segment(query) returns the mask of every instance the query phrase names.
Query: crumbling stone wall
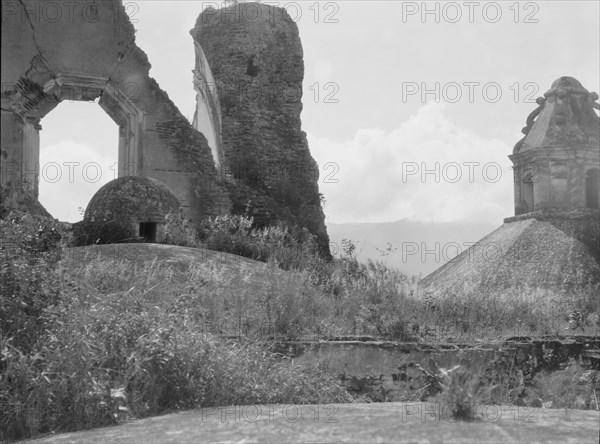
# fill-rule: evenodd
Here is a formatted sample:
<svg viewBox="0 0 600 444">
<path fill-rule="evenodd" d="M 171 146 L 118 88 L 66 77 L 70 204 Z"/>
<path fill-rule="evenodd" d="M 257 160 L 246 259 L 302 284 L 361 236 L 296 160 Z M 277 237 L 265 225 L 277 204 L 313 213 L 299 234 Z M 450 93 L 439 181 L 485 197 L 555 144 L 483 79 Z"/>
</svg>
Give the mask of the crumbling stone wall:
<svg viewBox="0 0 600 444">
<path fill-rule="evenodd" d="M 3 1 L 2 52 L 2 94 L 1 193 L 3 206 L 45 212 L 38 201 L 39 159 L 39 135 L 44 117 L 64 100 L 96 101 L 119 126 L 119 177 L 134 176 L 154 178 L 165 184 L 177 197 L 188 217 L 198 221 L 206 217 L 231 212 L 245 215 L 248 209 L 259 226 L 282 222 L 294 227 L 305 227 L 316 236 L 323 252 L 329 256 L 329 242 L 317 184 L 318 169 L 310 154 L 300 120 L 303 73 L 302 49 L 297 27 L 283 9 L 253 3 L 238 5 L 219 11 L 204 11 L 192 33 L 197 55 L 194 83 L 199 101 L 193 125 L 188 122 L 149 74 L 150 64 L 146 55 L 135 43 L 135 31 L 120 0 L 51 3 L 35 0 Z M 262 13 L 261 20 L 248 21 L 239 16 L 230 21 L 221 20 L 221 14 L 235 14 L 240 7 L 253 7 Z"/>
<path fill-rule="evenodd" d="M 310 154 L 305 133 L 301 130 L 302 84 L 304 74 L 303 53 L 297 26 L 284 9 L 256 3 L 242 3 L 218 10 L 209 8 L 201 13 L 191 33 L 196 43 L 201 46 L 211 69 L 220 103 L 222 139 L 224 157 L 223 170 L 237 180 L 230 182 L 229 188 L 235 213 L 245 214 L 249 202 L 250 213 L 260 225 L 280 221 L 308 228 L 310 232 L 316 235 L 321 248 L 329 254 L 328 241 L 318 187 L 318 168 Z"/>
<path fill-rule="evenodd" d="M 597 351 L 600 346 L 600 336 L 574 336 L 558 338 L 533 338 L 517 336 L 498 342 L 497 338 L 483 338 L 480 344 L 473 346 L 472 341 L 461 343 L 417 343 L 387 342 L 375 340 L 365 341 L 330 341 L 283 343 L 277 345 L 275 350 L 293 358 L 299 363 L 316 361 L 326 363 L 330 373 L 351 392 L 360 393 L 378 401 L 403 401 L 415 395 L 418 390 L 428 384 L 423 372 L 415 369 L 414 363 L 422 364 L 432 359 L 440 367 L 448 369 L 460 364 L 469 369 L 472 362 L 497 363 L 494 374 L 503 376 L 506 385 L 519 370 L 528 382 L 539 372 L 558 370 L 572 359 L 578 361 L 586 368 L 598 370 L 600 366 Z"/>
<path fill-rule="evenodd" d="M 44 116 L 65 100 L 98 100 L 99 104 L 119 126 L 119 177 L 130 175 L 154 178 L 166 184 L 177 197 L 187 215 L 195 220 L 227 212 L 230 207 L 227 191 L 218 176 L 214 157 L 205 137 L 189 124 L 167 95 L 149 75 L 150 65 L 146 55 L 135 43 L 135 31 L 121 1 L 113 0 L 73 2 L 47 2 L 36 0 L 2 1 L 2 91 L 1 180 L 3 205 L 17 209 L 37 201 L 39 170 L 39 133 Z"/>
</svg>

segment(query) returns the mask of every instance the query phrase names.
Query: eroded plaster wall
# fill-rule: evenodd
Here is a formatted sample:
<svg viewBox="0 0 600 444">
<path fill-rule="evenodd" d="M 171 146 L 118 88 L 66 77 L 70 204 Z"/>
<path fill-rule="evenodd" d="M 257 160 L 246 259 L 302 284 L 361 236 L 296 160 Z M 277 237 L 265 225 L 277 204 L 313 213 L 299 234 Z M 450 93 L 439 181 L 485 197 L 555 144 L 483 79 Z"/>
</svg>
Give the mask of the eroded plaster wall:
<svg viewBox="0 0 600 444">
<path fill-rule="evenodd" d="M 215 82 L 206 57 L 200 45 L 196 42 L 194 42 L 196 57 L 194 73 L 194 87 L 196 91 L 196 108 L 193 121 L 193 126 L 205 135 L 214 157 L 217 169 L 221 170 L 223 156 L 222 151 L 221 124 L 221 117 L 220 106 Z"/>
</svg>

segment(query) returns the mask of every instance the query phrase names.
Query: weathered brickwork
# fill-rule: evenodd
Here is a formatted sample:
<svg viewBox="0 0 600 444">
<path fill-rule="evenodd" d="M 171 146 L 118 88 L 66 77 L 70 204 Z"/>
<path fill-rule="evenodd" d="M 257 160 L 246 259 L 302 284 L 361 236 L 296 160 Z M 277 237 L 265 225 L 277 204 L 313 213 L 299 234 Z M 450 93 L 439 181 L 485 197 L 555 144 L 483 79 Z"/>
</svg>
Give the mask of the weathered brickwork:
<svg viewBox="0 0 600 444">
<path fill-rule="evenodd" d="M 252 3 L 240 4 L 219 10 L 206 10 L 199 17 L 191 34 L 203 50 L 212 72 L 220 102 L 225 173 L 231 174 L 241 185 L 232 182 L 230 188 L 234 212 L 245 212 L 249 199 L 255 220 L 261 225 L 278 220 L 307 228 L 318 237 L 320 246 L 328 251 L 328 239 L 318 189 L 318 168 L 310 154 L 305 133 L 301 130 L 302 84 L 304 73 L 303 52 L 297 27 L 284 9 Z M 251 14 L 244 12 L 244 8 L 260 8 L 261 13 Z M 248 188 L 254 191 L 250 199 Z"/>
<path fill-rule="evenodd" d="M 144 228 L 152 233 L 146 233 L 147 241 L 160 242 L 164 240 L 162 228 L 167 214 L 178 214 L 180 209 L 179 200 L 164 184 L 154 179 L 134 176 L 126 176 L 113 180 L 105 185 L 94 195 L 86 209 L 83 221 L 75 225 L 75 244 L 80 245 L 99 244 L 123 242 L 137 242 L 144 238 Z M 147 227 L 140 227 L 143 223 Z"/>
<path fill-rule="evenodd" d="M 45 211 L 38 201 L 39 155 L 39 135 L 45 116 L 64 100 L 96 101 L 119 126 L 119 178 L 130 175 L 153 178 L 165 184 L 177 197 L 188 217 L 196 221 L 207 217 L 231 212 L 252 215 L 258 226 L 283 222 L 293 227 L 305 227 L 317 237 L 322 251 L 329 256 L 329 244 L 317 185 L 318 169 L 309 152 L 305 133 L 301 131 L 303 56 L 297 27 L 283 9 L 277 8 L 274 17 L 249 23 L 238 18 L 232 21 L 222 20 L 207 11 L 201 15 L 192 34 L 196 52 L 196 66 L 193 79 L 197 100 L 194 122 L 190 124 L 149 74 L 150 64 L 146 55 L 135 43 L 135 31 L 120 0 L 85 3 L 85 18 L 80 13 L 60 21 L 36 20 L 35 11 L 43 9 L 44 2 L 36 0 L 10 1 L 2 25 L 2 178 L 2 205 L 8 208 L 26 208 L 42 215 Z"/>
<path fill-rule="evenodd" d="M 206 138 L 189 123 L 165 93 L 149 75 L 150 65 L 146 55 L 135 43 L 135 31 L 121 2 L 116 0 L 86 3 L 86 17 L 82 17 L 79 9 L 75 10 L 72 21 L 67 14 L 59 21 L 40 20 L 30 14 L 43 7 L 43 2 L 26 0 L 12 3 L 3 10 L 2 43 L 2 176 L 1 180 L 3 205 L 12 208 L 25 207 L 28 202 L 37 202 L 39 170 L 39 132 L 42 128 L 44 117 L 64 100 L 96 101 L 119 126 L 119 178 L 130 175 L 153 178 L 165 184 L 176 195 L 188 217 L 197 220 L 229 211 L 230 206 L 227 191 L 217 173 L 214 156 Z"/>
</svg>

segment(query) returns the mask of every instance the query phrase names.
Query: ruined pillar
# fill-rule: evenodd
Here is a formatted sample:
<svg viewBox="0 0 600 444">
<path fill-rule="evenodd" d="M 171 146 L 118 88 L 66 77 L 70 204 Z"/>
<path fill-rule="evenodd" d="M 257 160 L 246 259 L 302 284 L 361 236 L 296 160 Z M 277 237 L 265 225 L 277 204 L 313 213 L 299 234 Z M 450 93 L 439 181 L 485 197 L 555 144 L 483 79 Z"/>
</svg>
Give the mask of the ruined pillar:
<svg viewBox="0 0 600 444">
<path fill-rule="evenodd" d="M 217 9 L 209 8 L 201 13 L 191 34 L 203 51 L 213 76 L 220 104 L 221 128 L 225 170 L 235 178 L 240 187 L 232 190 L 233 212 L 245 214 L 249 200 L 251 214 L 261 225 L 279 221 L 306 228 L 317 237 L 321 248 L 329 255 L 329 241 L 325 226 L 318 187 L 318 168 L 309 151 L 306 135 L 302 130 L 300 116 L 302 109 L 302 84 L 304 75 L 303 52 L 297 25 L 283 8 L 257 3 L 240 3 L 227 8 Z M 203 72 L 203 67 L 197 64 L 196 72 Z"/>
</svg>

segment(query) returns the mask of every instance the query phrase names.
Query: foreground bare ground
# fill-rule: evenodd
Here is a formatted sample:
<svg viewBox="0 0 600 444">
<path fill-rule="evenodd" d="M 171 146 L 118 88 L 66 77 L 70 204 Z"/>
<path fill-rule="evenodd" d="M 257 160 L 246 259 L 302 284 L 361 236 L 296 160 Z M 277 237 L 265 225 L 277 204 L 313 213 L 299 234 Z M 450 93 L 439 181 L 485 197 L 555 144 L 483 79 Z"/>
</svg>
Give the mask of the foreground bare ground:
<svg viewBox="0 0 600 444">
<path fill-rule="evenodd" d="M 435 443 L 597 443 L 599 436 L 599 412 L 587 411 L 540 409 L 511 406 L 479 408 L 480 420 L 472 422 L 456 422 L 449 417 L 445 408 L 437 404 L 413 403 L 379 403 L 375 404 L 359 404 L 284 406 L 279 405 L 237 406 L 195 410 L 155 417 L 116 426 L 81 432 L 47 436 L 31 442 L 52 444 L 75 443 L 81 444 L 102 443 L 178 443 L 323 443 L 346 442 L 375 443 L 404 443 L 408 442 Z"/>
</svg>

